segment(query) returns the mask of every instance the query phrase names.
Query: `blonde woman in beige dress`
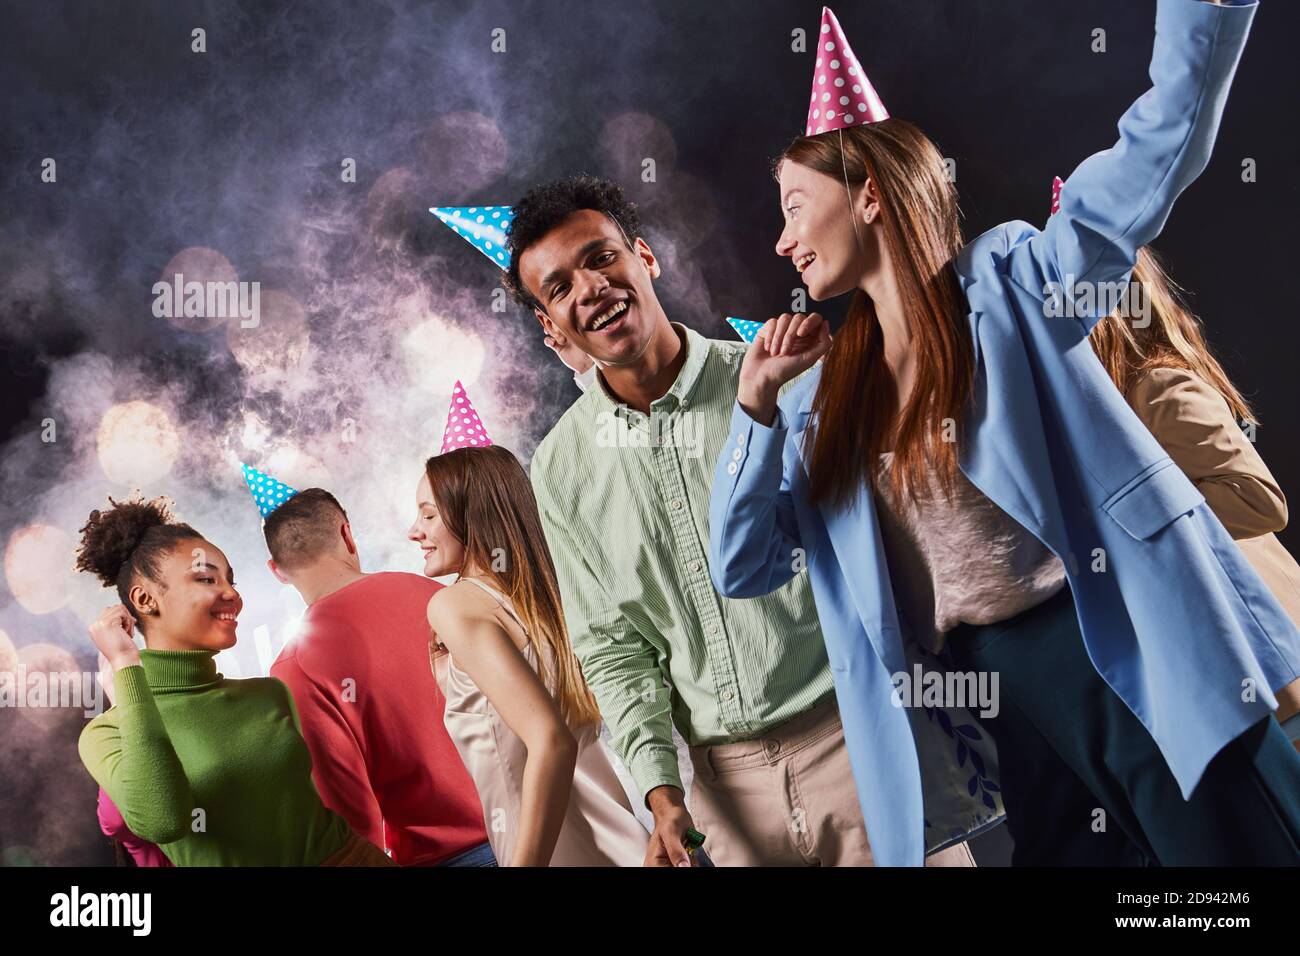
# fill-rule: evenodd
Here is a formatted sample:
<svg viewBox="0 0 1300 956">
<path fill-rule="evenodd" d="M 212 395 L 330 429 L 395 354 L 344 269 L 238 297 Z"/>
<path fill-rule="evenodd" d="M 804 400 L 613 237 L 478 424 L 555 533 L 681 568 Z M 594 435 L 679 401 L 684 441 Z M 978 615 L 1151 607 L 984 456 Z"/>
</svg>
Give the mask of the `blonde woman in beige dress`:
<svg viewBox="0 0 1300 956">
<path fill-rule="evenodd" d="M 601 718 L 565 632 L 558 590 L 529 481 L 514 455 L 499 446 L 463 447 L 429 459 L 417 490 L 419 514 L 408 535 L 425 551 L 424 573 L 431 578 L 457 572 L 459 580 L 436 593 L 428 605 L 431 665 L 446 700 L 444 722 L 479 792 L 490 842 L 499 864 L 511 866 L 641 866 L 645 857 L 649 835 L 634 815 L 599 732 Z"/>
<path fill-rule="evenodd" d="M 1287 526 L 1288 513 L 1285 495 L 1239 423 L 1256 421 L 1251 408 L 1210 351 L 1198 320 L 1187 307 L 1178 288 L 1150 248 L 1142 247 L 1132 277 L 1134 285 L 1121 308 L 1093 328 L 1090 343 L 1127 402 L 1172 459 L 1202 493 L 1210 507 L 1290 618 L 1300 626 L 1300 567 L 1275 534 Z M 1279 703 L 1275 715 L 1296 747 L 1300 751 L 1300 681 L 1273 688 Z M 1145 312 L 1135 318 L 1129 311 Z"/>
</svg>

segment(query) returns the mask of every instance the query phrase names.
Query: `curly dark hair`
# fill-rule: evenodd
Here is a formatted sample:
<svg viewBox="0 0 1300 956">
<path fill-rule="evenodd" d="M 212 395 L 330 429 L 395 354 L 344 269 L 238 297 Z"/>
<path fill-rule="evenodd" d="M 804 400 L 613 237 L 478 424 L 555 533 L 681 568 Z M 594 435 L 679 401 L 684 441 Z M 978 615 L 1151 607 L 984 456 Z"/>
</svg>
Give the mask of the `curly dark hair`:
<svg viewBox="0 0 1300 956">
<path fill-rule="evenodd" d="M 531 309 L 546 311 L 524 285 L 519 274 L 519 260 L 522 253 L 575 211 L 588 209 L 603 213 L 620 227 L 629 245 L 640 235 L 641 225 L 636 205 L 626 198 L 621 187 L 613 182 L 586 174 L 581 174 L 531 188 L 513 208 L 513 217 L 506 243 L 510 256 L 510 267 L 502 276 L 502 284 L 517 302 Z"/>
<path fill-rule="evenodd" d="M 173 521 L 169 499 L 161 497 L 146 501 L 138 497 L 119 502 L 109 496 L 111 507 L 108 511 L 94 510 L 80 531 L 81 540 L 76 557 L 75 569 L 92 573 L 107 587 L 116 587 L 120 601 L 139 619 L 136 608 L 129 599 L 129 588 L 138 575 L 157 583 L 161 561 L 180 541 L 204 537 L 188 524 Z"/>
</svg>

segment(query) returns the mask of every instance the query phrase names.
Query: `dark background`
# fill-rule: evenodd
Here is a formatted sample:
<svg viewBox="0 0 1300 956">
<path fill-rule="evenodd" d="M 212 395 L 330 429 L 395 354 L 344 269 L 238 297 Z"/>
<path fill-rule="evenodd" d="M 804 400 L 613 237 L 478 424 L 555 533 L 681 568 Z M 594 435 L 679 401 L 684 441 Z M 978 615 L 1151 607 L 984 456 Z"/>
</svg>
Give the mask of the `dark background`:
<svg viewBox="0 0 1300 956">
<path fill-rule="evenodd" d="M 813 60 L 789 48 L 794 27 L 816 36 L 819 2 L 561 3 L 5 3 L 0 18 L 0 441 L 0 538 L 38 521 L 73 535 L 89 509 L 130 489 L 97 468 L 95 428 L 108 404 L 142 397 L 169 410 L 182 445 L 171 473 L 142 486 L 221 526 L 257 564 L 256 523 L 231 462 L 264 450 L 238 427 L 248 413 L 325 464 L 384 567 L 401 564 L 390 490 L 373 488 L 385 463 L 417 464 L 440 429 L 452 373 L 403 339 L 428 315 L 477 339 L 486 358 L 472 394 L 490 433 L 525 458 L 576 393 L 526 314 L 490 311 L 497 270 L 427 213 L 427 206 L 512 203 L 530 184 L 581 170 L 619 177 L 642 206 L 647 236 L 666 265 L 659 291 L 672 318 L 726 338 L 725 314 L 761 320 L 788 308 L 796 273 L 772 254 L 781 216 L 767 162 L 803 127 Z M 835 8 L 849 40 L 889 110 L 920 125 L 955 162 L 968 237 L 1007 219 L 1045 220 L 1052 177 L 1114 142 L 1116 119 L 1145 88 L 1156 3 L 1147 0 L 857 0 Z M 1296 5 L 1263 0 L 1227 109 L 1212 163 L 1181 200 L 1157 245 L 1205 322 L 1211 344 L 1258 414 L 1257 446 L 1286 493 L 1300 488 L 1296 250 Z M 52 729 L 0 710 L 0 849 L 4 862 L 73 863 L 107 860 L 93 820 L 94 790 L 74 752 L 80 717 Z M 232 355 L 222 331 L 190 332 L 151 316 L 151 286 L 177 251 L 194 245 L 219 249 L 244 278 L 292 294 L 304 313 L 311 360 L 269 375 Z M 17 648 L 39 641 L 68 649 L 82 668 L 95 669 L 83 626 L 99 594 L 46 614 L 33 614 L 0 582 L 0 624 Z M 361 444 L 345 449 L 332 437 L 345 413 L 363 422 Z M 40 420 L 52 414 L 64 429 L 59 443 L 40 443 Z M 40 161 L 58 160 L 58 184 L 40 182 Z M 207 53 L 190 52 L 191 28 L 207 29 Z M 357 159 L 357 183 L 340 182 L 341 158 Z M 639 181 L 643 157 L 657 160 L 656 183 Z M 1258 182 L 1242 183 L 1242 160 L 1257 160 Z M 492 29 L 506 29 L 506 53 L 491 52 Z M 1093 29 L 1106 30 L 1107 53 L 1091 52 Z"/>
</svg>

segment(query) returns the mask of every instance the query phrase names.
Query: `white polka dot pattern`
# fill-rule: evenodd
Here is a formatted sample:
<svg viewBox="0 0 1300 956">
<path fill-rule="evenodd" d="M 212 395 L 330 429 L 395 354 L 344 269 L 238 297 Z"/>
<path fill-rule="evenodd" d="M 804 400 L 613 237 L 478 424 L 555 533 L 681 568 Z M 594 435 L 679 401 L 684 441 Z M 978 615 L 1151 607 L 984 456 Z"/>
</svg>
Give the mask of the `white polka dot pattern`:
<svg viewBox="0 0 1300 956">
<path fill-rule="evenodd" d="M 874 123 L 888 118 L 889 114 L 866 76 L 848 43 L 834 14 L 829 7 L 823 7 L 820 40 L 812 87 L 812 95 L 805 132 L 809 136 L 854 125 Z M 831 104 L 832 96 L 828 89 L 836 90 L 837 104 Z"/>
<path fill-rule="evenodd" d="M 505 244 L 513 217 L 512 206 L 497 206 L 449 207 L 433 207 L 429 210 L 446 225 L 485 255 L 496 265 L 504 270 L 510 267 L 510 255 Z"/>
<path fill-rule="evenodd" d="M 245 481 L 263 519 L 270 515 L 273 511 L 291 497 L 299 492 L 292 488 L 251 466 L 241 463 L 241 467 Z"/>
<path fill-rule="evenodd" d="M 726 321 L 743 341 L 749 343 L 753 342 L 763 323 L 732 317 L 727 317 Z"/>
<path fill-rule="evenodd" d="M 484 447 L 493 445 L 461 382 L 457 380 L 454 385 L 451 401 L 443 437 L 441 450 L 443 454 L 464 447 Z"/>
</svg>

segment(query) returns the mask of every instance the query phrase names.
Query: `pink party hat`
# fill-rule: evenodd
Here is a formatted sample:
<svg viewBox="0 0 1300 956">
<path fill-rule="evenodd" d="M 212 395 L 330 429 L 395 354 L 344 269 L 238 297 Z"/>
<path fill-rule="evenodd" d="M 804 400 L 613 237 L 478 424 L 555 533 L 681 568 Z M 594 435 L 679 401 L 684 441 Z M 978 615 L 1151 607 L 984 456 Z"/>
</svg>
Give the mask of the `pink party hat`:
<svg viewBox="0 0 1300 956">
<path fill-rule="evenodd" d="M 1060 208 L 1060 200 L 1061 192 L 1064 182 L 1059 176 L 1053 178 L 1052 193 L 1051 215 L 1056 214 Z"/>
<path fill-rule="evenodd" d="M 482 447 L 493 445 L 461 382 L 457 380 L 454 386 L 441 448 L 442 454 L 467 446 Z"/>
<path fill-rule="evenodd" d="M 817 41 L 815 69 L 805 135 L 809 136 L 832 130 L 878 122 L 890 118 L 888 113 L 849 45 L 834 14 L 829 7 L 824 7 Z"/>
</svg>

